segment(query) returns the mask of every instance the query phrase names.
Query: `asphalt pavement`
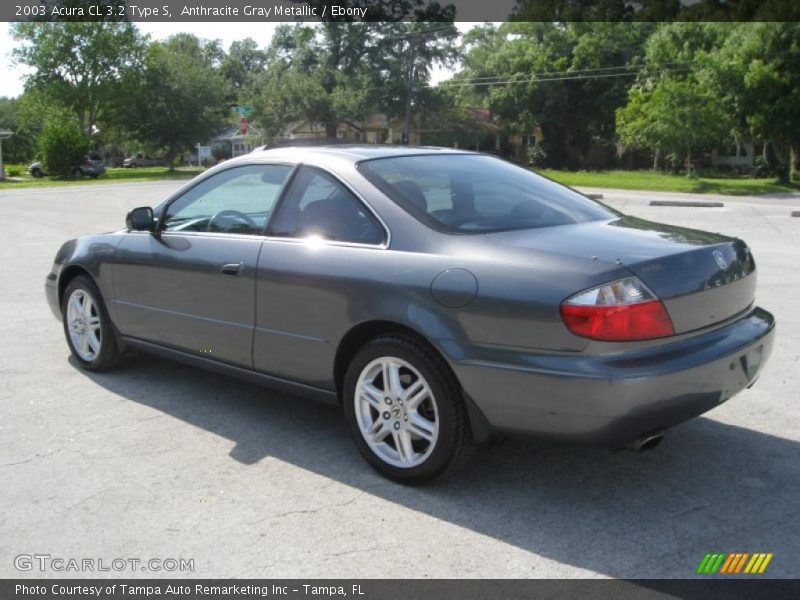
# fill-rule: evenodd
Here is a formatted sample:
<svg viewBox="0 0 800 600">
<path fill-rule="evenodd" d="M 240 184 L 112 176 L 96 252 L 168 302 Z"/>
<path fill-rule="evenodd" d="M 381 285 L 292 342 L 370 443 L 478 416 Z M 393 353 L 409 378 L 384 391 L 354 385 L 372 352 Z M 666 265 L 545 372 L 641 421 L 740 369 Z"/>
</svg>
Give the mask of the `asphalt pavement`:
<svg viewBox="0 0 800 600">
<path fill-rule="evenodd" d="M 356 453 L 339 410 L 156 358 L 137 356 L 116 372 L 85 374 L 70 360 L 62 329 L 46 307 L 42 285 L 58 246 L 71 237 L 121 228 L 128 208 L 156 204 L 181 183 L 159 182 L 0 190 L 2 289 L 0 296 L 0 577 L 118 576 L 436 578 L 691 577 L 706 552 L 773 552 L 767 574 L 772 577 L 800 577 L 800 382 L 800 219 L 789 215 L 800 207 L 800 194 L 755 198 L 701 197 L 725 202 L 722 208 L 651 207 L 650 199 L 699 199 L 691 195 L 601 190 L 607 203 L 636 216 L 743 237 L 750 244 L 759 267 L 758 303 L 777 315 L 778 332 L 772 358 L 756 385 L 702 417 L 669 431 L 660 447 L 643 454 L 544 445 L 528 440 L 511 440 L 482 449 L 466 471 L 444 483 L 410 489 L 381 479 Z M 14 558 L 34 554 L 110 565 L 116 559 L 192 559 L 194 571 L 42 571 Z"/>
</svg>

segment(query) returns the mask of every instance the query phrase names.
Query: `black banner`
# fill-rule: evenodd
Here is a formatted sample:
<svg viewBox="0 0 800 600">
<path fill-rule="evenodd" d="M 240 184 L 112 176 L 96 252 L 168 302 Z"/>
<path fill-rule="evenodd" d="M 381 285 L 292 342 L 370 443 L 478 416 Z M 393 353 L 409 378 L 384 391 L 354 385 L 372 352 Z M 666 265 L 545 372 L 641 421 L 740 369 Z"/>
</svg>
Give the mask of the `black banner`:
<svg viewBox="0 0 800 600">
<path fill-rule="evenodd" d="M 660 0 L 528 0 L 418 0 L 10 0 L 0 3 L 0 21 L 116 21 L 120 20 L 144 22 L 225 22 L 343 21 L 368 22 L 395 21 L 423 21 L 496 22 L 513 20 L 530 21 L 800 21 L 800 3 L 795 0 L 767 0 L 760 2 L 744 0 L 687 0 L 668 2 Z"/>
<path fill-rule="evenodd" d="M 163 598 L 173 600 L 254 600 L 259 598 L 297 600 L 330 598 L 358 600 L 435 600 L 439 599 L 466 600 L 501 599 L 508 600 L 538 598 L 559 599 L 590 598 L 594 600 L 660 599 L 671 598 L 706 600 L 745 598 L 753 600 L 800 597 L 800 582 L 796 580 L 726 579 L 666 580 L 354 580 L 191 580 L 187 579 L 167 580 L 92 580 L 86 579 L 32 580 L 0 580 L 0 595 L 1 599 L 106 600 L 138 600 Z"/>
</svg>

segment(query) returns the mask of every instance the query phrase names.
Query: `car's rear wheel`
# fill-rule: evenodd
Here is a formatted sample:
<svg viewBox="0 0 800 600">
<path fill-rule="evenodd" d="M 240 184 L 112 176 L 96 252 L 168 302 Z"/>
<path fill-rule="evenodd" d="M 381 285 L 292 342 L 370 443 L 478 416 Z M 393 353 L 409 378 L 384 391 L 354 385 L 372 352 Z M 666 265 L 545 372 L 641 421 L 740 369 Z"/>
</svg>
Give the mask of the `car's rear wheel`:
<svg viewBox="0 0 800 600">
<path fill-rule="evenodd" d="M 69 282 L 64 292 L 62 310 L 64 330 L 71 352 L 82 368 L 94 371 L 101 371 L 109 369 L 117 365 L 123 356 L 118 348 L 110 320 L 98 289 L 89 277 L 81 275 L 76 277 Z"/>
<path fill-rule="evenodd" d="M 406 337 L 388 336 L 376 339 L 362 348 L 354 358 L 346 374 L 344 388 L 344 409 L 358 450 L 376 470 L 395 481 L 412 484 L 428 481 L 454 470 L 463 463 L 472 444 L 468 419 L 458 384 L 443 360 L 426 345 Z"/>
<path fill-rule="evenodd" d="M 31 175 L 35 178 L 41 178 L 45 175 L 44 174 L 42 170 L 38 168 L 35 168 L 31 170 Z"/>
</svg>

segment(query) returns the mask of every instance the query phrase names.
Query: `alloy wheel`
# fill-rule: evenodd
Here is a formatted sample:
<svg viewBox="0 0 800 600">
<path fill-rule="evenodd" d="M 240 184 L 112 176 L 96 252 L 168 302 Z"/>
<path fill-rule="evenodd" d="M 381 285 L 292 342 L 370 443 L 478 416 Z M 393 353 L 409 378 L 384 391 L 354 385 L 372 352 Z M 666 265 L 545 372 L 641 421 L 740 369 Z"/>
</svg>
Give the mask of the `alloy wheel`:
<svg viewBox="0 0 800 600">
<path fill-rule="evenodd" d="M 86 362 L 92 362 L 100 353 L 102 341 L 100 312 L 98 306 L 91 296 L 84 289 L 78 288 L 73 291 L 67 302 L 67 326 L 72 346 L 78 356 Z"/>
<path fill-rule="evenodd" d="M 437 405 L 431 387 L 418 370 L 409 363 L 397 357 L 385 356 L 373 360 L 364 367 L 359 376 L 355 390 L 355 414 L 361 434 L 371 451 L 383 461 L 395 467 L 404 468 L 413 468 L 425 462 L 435 448 L 439 432 L 439 422 Z"/>
</svg>

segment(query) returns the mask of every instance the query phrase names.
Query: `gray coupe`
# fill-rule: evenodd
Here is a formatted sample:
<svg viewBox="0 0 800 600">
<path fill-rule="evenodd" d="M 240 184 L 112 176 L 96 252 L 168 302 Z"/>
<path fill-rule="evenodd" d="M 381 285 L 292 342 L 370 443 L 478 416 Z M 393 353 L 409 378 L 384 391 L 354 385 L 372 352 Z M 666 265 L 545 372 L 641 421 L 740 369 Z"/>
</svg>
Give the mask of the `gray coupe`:
<svg viewBox="0 0 800 600">
<path fill-rule="evenodd" d="M 407 484 L 428 481 L 462 464 L 474 444 L 504 432 L 523 432 L 567 441 L 643 449 L 656 445 L 665 429 L 714 408 L 754 382 L 770 353 L 775 327 L 772 315 L 754 304 L 757 268 L 745 242 L 718 234 L 658 224 L 622 214 L 546 178 L 491 156 L 445 149 L 341 145 L 263 150 L 226 162 L 196 177 L 157 207 L 132 209 L 122 231 L 70 240 L 61 247 L 46 281 L 46 294 L 77 363 L 89 371 L 110 369 L 132 348 L 341 404 L 359 452 L 382 474 Z"/>
</svg>

